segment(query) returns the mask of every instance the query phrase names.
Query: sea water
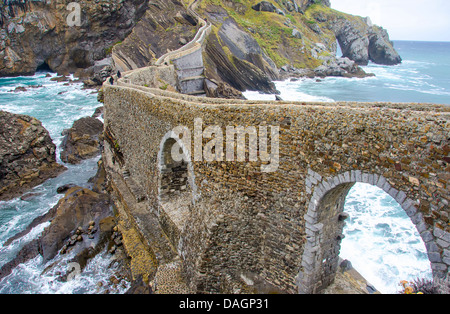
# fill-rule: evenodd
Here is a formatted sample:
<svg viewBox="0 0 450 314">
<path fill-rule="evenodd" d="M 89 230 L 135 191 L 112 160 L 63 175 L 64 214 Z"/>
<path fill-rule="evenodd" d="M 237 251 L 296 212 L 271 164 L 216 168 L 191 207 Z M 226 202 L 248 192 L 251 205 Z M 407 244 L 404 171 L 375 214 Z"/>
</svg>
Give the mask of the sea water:
<svg viewBox="0 0 450 314">
<path fill-rule="evenodd" d="M 61 143 L 63 139 L 62 131 L 71 127 L 74 121 L 93 114 L 96 108 L 102 105 L 97 100 L 97 94 L 94 90 L 83 89 L 83 84 L 79 83 L 58 82 L 50 80 L 57 75 L 42 72 L 32 76 L 8 78 L 0 78 L 0 109 L 13 113 L 30 115 L 40 120 L 48 131 L 57 148 L 56 155 L 58 161 L 69 169 L 56 178 L 48 180 L 25 194 L 26 198 L 19 198 L 5 202 L 0 202 L 0 267 L 12 260 L 24 245 L 30 241 L 37 238 L 50 223 L 45 223 L 35 227 L 30 233 L 23 237 L 14 241 L 8 246 L 4 245 L 8 239 L 24 229 L 36 218 L 44 214 L 56 204 L 64 195 L 58 195 L 56 191 L 59 186 L 70 183 L 89 188 L 88 180 L 96 174 L 99 157 L 84 161 L 78 165 L 63 164 L 60 159 Z M 56 259 L 47 263 L 43 262 L 40 256 L 15 268 L 11 274 L 0 281 L 0 293 L 93 293 L 98 292 L 97 283 L 112 276 L 114 268 L 108 267 L 112 261 L 105 251 L 90 261 L 82 273 L 69 281 L 63 282 L 57 279 L 60 273 L 64 274 L 68 271 L 70 255 L 61 260 Z M 49 272 L 43 271 L 54 262 L 58 264 Z M 25 87 L 26 91 L 14 91 L 18 87 Z M 124 287 L 111 292 L 124 292 Z M 35 88 L 30 86 L 41 86 Z"/>
<path fill-rule="evenodd" d="M 395 41 L 394 45 L 404 61 L 400 64 L 393 66 L 376 65 L 372 63 L 362 68 L 368 73 L 374 73 L 375 77 L 357 78 L 330 77 L 318 79 L 301 79 L 297 81 L 290 80 L 275 82 L 277 88 L 281 93 L 281 99 L 289 101 L 320 101 L 325 102 L 344 101 L 373 102 L 371 101 L 394 102 L 433 103 L 450 105 L 450 42 L 423 42 Z M 262 95 L 257 92 L 248 92 L 244 95 L 250 99 L 275 100 L 274 95 Z"/>
<path fill-rule="evenodd" d="M 402 289 L 399 285 L 401 280 L 411 281 L 418 278 L 431 279 L 432 274 L 424 243 L 412 222 L 397 202 L 381 189 L 367 184 L 356 184 L 347 196 L 345 210 L 350 216 L 344 231 L 345 237 L 342 243 L 340 256 L 351 261 L 352 265 L 372 284 L 383 293 L 397 293 Z M 351 101 L 366 102 L 400 102 L 450 104 L 450 42 L 425 42 L 395 41 L 394 45 L 404 60 L 401 64 L 394 66 L 386 66 L 373 64 L 363 67 L 366 72 L 375 74 L 377 76 L 364 78 L 347 78 L 331 77 L 320 79 L 301 79 L 297 81 L 290 80 L 275 82 L 277 88 L 281 93 L 280 97 L 287 101 L 322 102 Z M 254 92 L 245 92 L 247 99 L 275 100 L 274 95 L 265 95 Z"/>
</svg>

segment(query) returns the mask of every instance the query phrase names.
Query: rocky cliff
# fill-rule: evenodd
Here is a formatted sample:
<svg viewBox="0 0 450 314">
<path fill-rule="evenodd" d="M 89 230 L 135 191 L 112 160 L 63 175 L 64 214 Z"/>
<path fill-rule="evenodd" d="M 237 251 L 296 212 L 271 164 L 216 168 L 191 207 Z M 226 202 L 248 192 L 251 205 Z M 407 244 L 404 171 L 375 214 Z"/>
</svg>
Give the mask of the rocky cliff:
<svg viewBox="0 0 450 314">
<path fill-rule="evenodd" d="M 401 62 L 401 58 L 395 50 L 386 31 L 379 27 L 372 25 L 367 19 L 342 13 L 331 9 L 329 1 L 287 0 L 263 1 L 203 0 L 198 11 L 213 24 L 213 31 L 208 39 L 205 51 L 206 76 L 219 81 L 223 81 L 240 90 L 258 90 L 270 93 L 274 92 L 270 81 L 295 76 L 328 76 L 363 77 L 367 75 L 358 65 L 367 65 L 369 61 L 389 65 Z M 344 52 L 343 58 L 336 58 L 337 42 Z"/>
<path fill-rule="evenodd" d="M 342 13 L 331 9 L 329 0 L 276 0 L 262 1 L 248 0 L 197 0 L 196 11 L 214 25 L 207 41 L 204 56 L 206 77 L 218 83 L 223 83 L 241 91 L 256 90 L 272 93 L 276 92 L 272 81 L 291 76 L 366 76 L 358 65 L 366 65 L 369 61 L 391 65 L 401 63 L 401 58 L 393 47 L 386 30 L 372 24 L 369 19 Z M 174 0 L 170 1 L 156 0 L 149 2 L 145 0 L 121 1 L 101 1 L 85 0 L 78 2 L 82 10 L 80 26 L 69 26 L 67 20 L 69 16 L 68 5 L 70 1 L 49 2 L 33 0 L 20 1 L 8 0 L 0 3 L 0 76 L 31 74 L 39 68 L 47 68 L 62 73 L 74 73 L 80 76 L 92 76 L 92 84 L 100 84 L 115 70 L 125 71 L 146 66 L 152 63 L 163 54 L 180 48 L 192 39 L 199 28 L 198 21 L 187 8 L 191 1 Z M 337 42 L 341 45 L 345 60 L 336 58 Z"/>
<path fill-rule="evenodd" d="M 64 131 L 65 137 L 62 144 L 62 150 L 60 155 L 62 162 L 73 164 L 77 164 L 86 159 L 92 158 L 98 155 L 100 155 L 102 147 L 102 143 L 103 123 L 99 120 L 93 117 L 85 117 L 74 122 L 72 128 Z"/>
<path fill-rule="evenodd" d="M 137 24 L 130 35 L 125 40 L 114 47 L 112 55 L 116 68 L 122 71 L 125 71 L 147 66 L 163 55 L 170 51 L 176 50 L 192 40 L 198 29 L 198 21 L 187 10 L 183 3 L 179 1 L 156 0 L 151 2 L 148 8 L 142 18 Z"/>
<path fill-rule="evenodd" d="M 71 12 L 69 4 L 72 1 L 2 0 L 0 4 L 0 76 L 9 76 L 33 74 L 38 68 L 44 68 L 63 74 L 76 73 L 80 76 L 89 76 L 109 64 L 107 59 L 110 55 L 112 47 L 127 36 L 147 9 L 147 0 L 122 1 L 118 0 L 90 0 L 76 1 L 80 6 L 80 26 L 70 26 L 68 19 Z"/>
</svg>

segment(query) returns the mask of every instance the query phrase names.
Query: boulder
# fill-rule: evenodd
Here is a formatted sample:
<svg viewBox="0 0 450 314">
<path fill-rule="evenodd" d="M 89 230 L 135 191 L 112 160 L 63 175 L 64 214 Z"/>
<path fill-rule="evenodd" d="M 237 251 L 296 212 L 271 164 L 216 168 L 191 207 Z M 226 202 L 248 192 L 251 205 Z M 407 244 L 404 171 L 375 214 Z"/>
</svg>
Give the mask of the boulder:
<svg viewBox="0 0 450 314">
<path fill-rule="evenodd" d="M 72 128 L 63 132 L 65 137 L 62 143 L 61 160 L 64 162 L 72 164 L 77 164 L 86 159 L 92 158 L 100 154 L 102 146 L 103 123 L 97 119 L 92 117 L 85 117 L 74 122 Z"/>
<path fill-rule="evenodd" d="M 228 83 L 218 82 L 216 83 L 210 80 L 206 80 L 205 83 L 205 89 L 207 97 L 215 98 L 234 99 L 239 99 L 244 100 L 246 99 L 241 92 L 227 84 Z"/>
<path fill-rule="evenodd" d="M 295 38 L 302 39 L 302 35 L 300 31 L 297 29 L 293 29 L 292 34 L 293 37 Z"/>
<path fill-rule="evenodd" d="M 9 200 L 22 194 L 34 187 L 41 184 L 48 179 L 55 177 L 67 169 L 63 166 L 56 163 L 56 147 L 52 141 L 48 132 L 37 119 L 24 115 L 20 115 L 9 113 L 4 111 L 0 111 L 0 200 Z"/>
<path fill-rule="evenodd" d="M 252 9 L 256 11 L 273 12 L 277 12 L 277 8 L 271 3 L 267 1 L 263 1 L 253 6 L 252 5 Z"/>
<path fill-rule="evenodd" d="M 360 67 L 358 65 L 355 61 L 350 60 L 349 58 L 344 57 L 342 58 L 330 58 L 325 60 L 324 64 L 318 67 L 314 70 L 315 75 L 321 77 L 333 76 L 344 77 L 363 77 L 374 76 L 370 73 L 367 73 Z"/>
<path fill-rule="evenodd" d="M 49 227 L 46 228 L 39 239 L 40 252 L 45 262 L 54 258 L 63 247 L 66 241 L 71 240 L 75 243 L 78 239 L 78 236 L 72 238 L 79 227 L 83 230 L 88 230 L 89 224 L 92 220 L 97 225 L 104 219 L 112 215 L 110 207 L 110 200 L 108 195 L 94 192 L 88 189 L 80 187 L 75 187 L 67 191 L 65 195 L 52 210 L 54 212 L 54 216 Z M 84 245 L 88 245 L 90 241 L 85 241 Z"/>
</svg>

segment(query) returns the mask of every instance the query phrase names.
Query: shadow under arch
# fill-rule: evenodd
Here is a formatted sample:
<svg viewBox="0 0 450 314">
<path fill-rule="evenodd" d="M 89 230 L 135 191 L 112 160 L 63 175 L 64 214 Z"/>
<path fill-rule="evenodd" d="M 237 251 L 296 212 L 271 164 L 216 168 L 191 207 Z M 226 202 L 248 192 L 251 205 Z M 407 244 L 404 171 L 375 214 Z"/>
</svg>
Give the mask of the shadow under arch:
<svg viewBox="0 0 450 314">
<path fill-rule="evenodd" d="M 321 180 L 314 188 L 305 218 L 305 223 L 307 238 L 303 254 L 301 269 L 296 279 L 300 294 L 313 294 L 321 292 L 334 282 L 335 277 L 339 262 L 340 245 L 343 238 L 343 230 L 345 221 L 348 217 L 344 212 L 345 201 L 349 192 L 356 183 L 367 183 L 381 188 L 400 204 L 417 229 L 430 255 L 428 248 L 436 241 L 428 232 L 422 215 L 417 209 L 413 200 L 409 199 L 405 193 L 392 187 L 384 177 L 376 174 L 364 173 L 360 171 L 350 171 L 334 177 Z"/>
<path fill-rule="evenodd" d="M 191 206 L 195 203 L 197 190 L 195 183 L 194 171 L 190 156 L 190 151 L 186 144 L 179 137 L 180 133 L 170 131 L 165 135 L 161 141 L 158 156 L 159 173 L 158 200 L 159 205 L 157 214 L 162 227 L 174 247 L 178 247 L 181 235 L 190 214 Z"/>
</svg>

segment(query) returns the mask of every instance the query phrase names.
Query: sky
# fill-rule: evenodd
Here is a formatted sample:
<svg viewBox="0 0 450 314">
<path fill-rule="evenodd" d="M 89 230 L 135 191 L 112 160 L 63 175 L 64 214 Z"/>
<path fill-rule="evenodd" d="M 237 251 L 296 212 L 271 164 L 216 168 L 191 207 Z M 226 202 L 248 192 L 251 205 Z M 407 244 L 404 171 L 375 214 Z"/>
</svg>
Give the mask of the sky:
<svg viewBox="0 0 450 314">
<path fill-rule="evenodd" d="M 365 17 L 369 16 L 374 24 L 379 25 L 388 30 L 391 40 L 407 40 L 430 41 L 450 41 L 450 0 L 331 0 L 331 8 L 344 12 Z"/>
</svg>

